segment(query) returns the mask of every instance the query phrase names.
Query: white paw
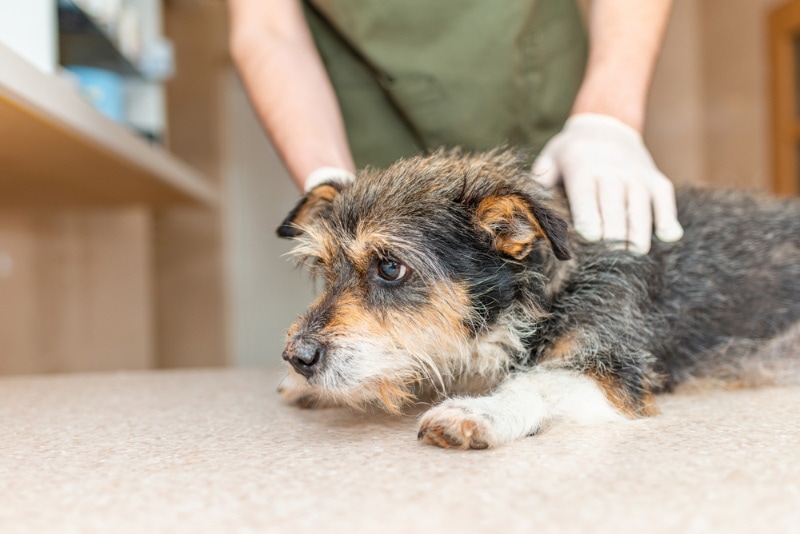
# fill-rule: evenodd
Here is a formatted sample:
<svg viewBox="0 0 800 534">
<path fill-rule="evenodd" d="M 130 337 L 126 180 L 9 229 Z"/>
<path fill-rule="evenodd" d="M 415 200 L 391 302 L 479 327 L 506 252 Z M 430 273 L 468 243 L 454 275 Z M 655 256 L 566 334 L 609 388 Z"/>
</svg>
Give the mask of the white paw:
<svg viewBox="0 0 800 534">
<path fill-rule="evenodd" d="M 478 398 L 459 398 L 447 400 L 426 412 L 421 418 L 418 439 L 430 444 L 446 448 L 469 449 L 485 449 L 499 444 L 494 431 L 494 417 L 481 408 Z"/>
</svg>

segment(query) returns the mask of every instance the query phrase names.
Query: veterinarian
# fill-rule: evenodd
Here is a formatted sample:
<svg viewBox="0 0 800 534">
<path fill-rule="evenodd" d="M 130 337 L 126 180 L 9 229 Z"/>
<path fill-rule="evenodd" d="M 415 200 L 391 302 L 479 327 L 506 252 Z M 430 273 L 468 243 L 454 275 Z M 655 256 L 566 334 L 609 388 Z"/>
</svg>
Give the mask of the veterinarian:
<svg viewBox="0 0 800 534">
<path fill-rule="evenodd" d="M 538 155 L 531 176 L 549 187 L 563 179 L 577 231 L 588 240 L 627 239 L 633 251 L 643 253 L 650 249 L 652 229 L 662 241 L 680 240 L 683 232 L 677 220 L 673 186 L 655 165 L 641 138 L 650 82 L 672 1 L 592 0 L 588 18 L 588 40 L 578 6 L 571 0 L 466 1 L 462 0 L 230 0 L 232 54 L 260 117 L 298 187 L 306 190 L 330 178 L 352 179 L 355 169 L 368 165 L 382 166 L 425 149 L 457 145 L 480 151 L 504 144 L 529 147 Z"/>
</svg>

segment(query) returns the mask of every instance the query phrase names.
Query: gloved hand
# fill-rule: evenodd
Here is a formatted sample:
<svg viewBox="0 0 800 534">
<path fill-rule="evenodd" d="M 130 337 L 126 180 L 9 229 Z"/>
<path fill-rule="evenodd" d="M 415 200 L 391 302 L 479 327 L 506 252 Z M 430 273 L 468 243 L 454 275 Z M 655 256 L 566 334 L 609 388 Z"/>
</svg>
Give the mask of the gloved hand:
<svg viewBox="0 0 800 534">
<path fill-rule="evenodd" d="M 626 124 L 610 116 L 583 112 L 568 119 L 562 131 L 548 142 L 534 163 L 532 170 L 534 178 L 547 187 L 552 187 L 563 179 L 572 214 L 575 230 L 588 241 L 596 241 L 601 239 L 629 241 L 628 250 L 645 255 L 650 249 L 654 221 L 656 235 L 661 241 L 670 242 L 678 241 L 683 236 L 683 230 L 677 219 L 673 184 L 656 167 L 638 132 Z"/>
<path fill-rule="evenodd" d="M 345 184 L 355 181 L 355 174 L 348 170 L 336 167 L 320 167 L 310 173 L 307 177 L 304 183 L 304 192 L 307 193 L 322 183 L 333 181 Z"/>
</svg>

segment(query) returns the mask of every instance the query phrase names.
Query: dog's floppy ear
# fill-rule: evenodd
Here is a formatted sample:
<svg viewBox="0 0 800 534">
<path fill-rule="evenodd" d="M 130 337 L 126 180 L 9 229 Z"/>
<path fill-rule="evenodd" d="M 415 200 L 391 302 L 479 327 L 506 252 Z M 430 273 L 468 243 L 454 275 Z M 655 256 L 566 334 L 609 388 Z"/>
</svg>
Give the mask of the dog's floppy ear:
<svg viewBox="0 0 800 534">
<path fill-rule="evenodd" d="M 506 194 L 489 196 L 481 200 L 477 207 L 476 216 L 478 226 L 492 236 L 494 246 L 499 252 L 519 260 L 525 258 L 532 250 L 537 239 L 544 239 L 548 241 L 556 257 L 561 260 L 568 260 L 571 256 L 568 244 L 568 225 L 563 219 L 534 199 L 519 193 Z"/>
<path fill-rule="evenodd" d="M 277 229 L 277 235 L 282 238 L 295 238 L 303 233 L 300 227 L 309 224 L 315 219 L 330 209 L 333 200 L 339 193 L 342 189 L 343 185 L 337 182 L 325 182 L 315 187 L 305 195 L 295 207 L 290 212 L 286 218 Z"/>
</svg>

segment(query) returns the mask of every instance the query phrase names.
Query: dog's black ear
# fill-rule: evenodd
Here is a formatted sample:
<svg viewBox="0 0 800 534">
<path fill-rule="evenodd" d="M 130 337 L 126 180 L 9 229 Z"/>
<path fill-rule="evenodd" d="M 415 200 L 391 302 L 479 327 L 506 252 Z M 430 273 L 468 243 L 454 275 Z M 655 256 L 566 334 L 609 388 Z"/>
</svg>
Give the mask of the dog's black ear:
<svg viewBox="0 0 800 534">
<path fill-rule="evenodd" d="M 496 249 L 500 252 L 519 260 L 529 255 L 537 239 L 546 239 L 558 259 L 567 261 L 571 256 L 568 244 L 568 225 L 564 220 L 538 201 L 524 194 L 512 193 L 510 194 L 489 196 L 481 200 L 477 207 L 476 214 L 478 226 L 491 235 Z"/>
<path fill-rule="evenodd" d="M 307 193 L 291 211 L 286 218 L 277 229 L 277 235 L 282 238 L 293 238 L 303 234 L 301 227 L 309 224 L 315 219 L 330 209 L 333 200 L 341 191 L 343 187 L 339 182 L 327 182 L 317 186 Z"/>
</svg>

